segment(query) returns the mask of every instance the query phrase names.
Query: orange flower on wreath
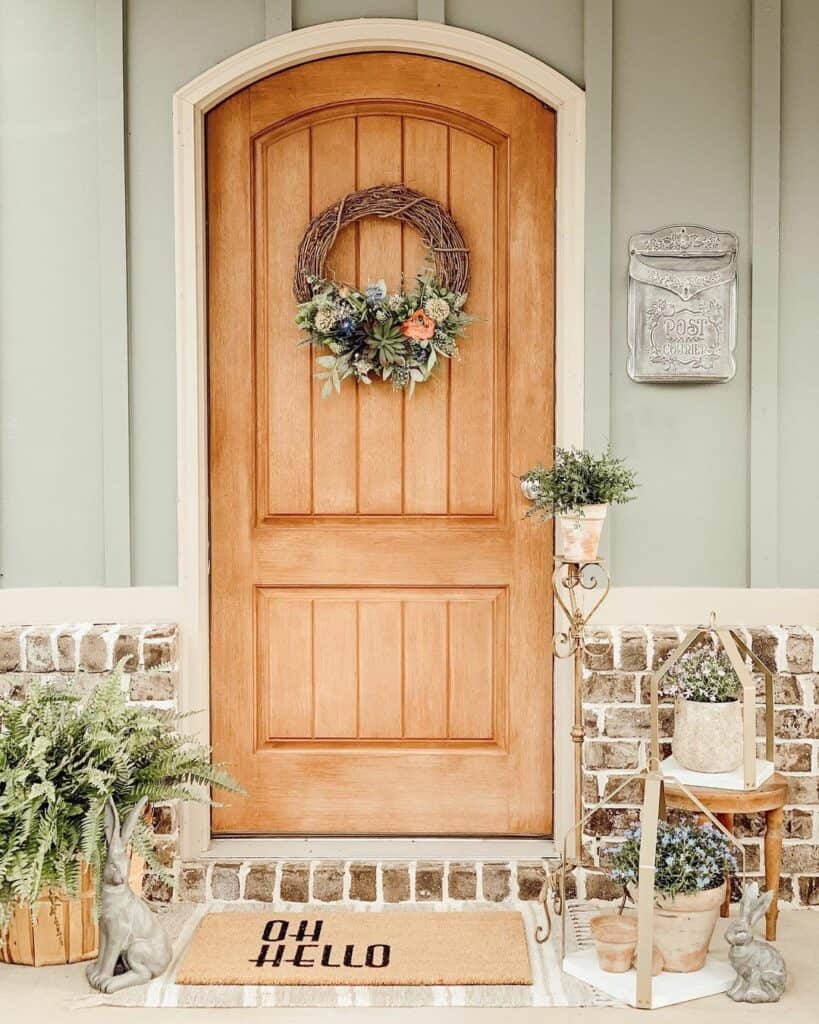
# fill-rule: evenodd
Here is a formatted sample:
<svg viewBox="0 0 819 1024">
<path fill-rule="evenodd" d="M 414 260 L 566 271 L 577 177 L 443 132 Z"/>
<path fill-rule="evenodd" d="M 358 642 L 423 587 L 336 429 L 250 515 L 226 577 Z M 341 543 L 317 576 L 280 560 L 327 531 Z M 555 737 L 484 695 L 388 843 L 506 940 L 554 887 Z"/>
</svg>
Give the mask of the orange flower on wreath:
<svg viewBox="0 0 819 1024">
<path fill-rule="evenodd" d="M 401 324 L 401 331 L 405 338 L 416 340 L 428 340 L 433 336 L 436 326 L 435 321 L 426 314 L 422 309 L 418 309 Z"/>
</svg>

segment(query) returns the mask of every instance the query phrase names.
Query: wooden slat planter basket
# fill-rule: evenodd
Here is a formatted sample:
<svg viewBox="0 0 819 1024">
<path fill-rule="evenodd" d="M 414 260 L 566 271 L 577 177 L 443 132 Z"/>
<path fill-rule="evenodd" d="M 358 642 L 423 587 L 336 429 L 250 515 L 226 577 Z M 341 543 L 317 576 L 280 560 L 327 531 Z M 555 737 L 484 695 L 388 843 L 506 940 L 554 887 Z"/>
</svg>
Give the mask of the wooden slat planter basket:
<svg viewBox="0 0 819 1024">
<path fill-rule="evenodd" d="M 98 927 L 95 912 L 95 888 L 92 873 L 88 869 L 83 872 L 80 893 L 76 898 L 67 898 L 64 894 L 43 892 L 36 905 L 34 916 L 29 905 L 18 906 L 14 911 L 4 946 L 0 950 L 0 961 L 17 965 L 38 966 L 68 964 L 93 959 L 98 952 Z"/>
<path fill-rule="evenodd" d="M 61 893 L 44 890 L 36 904 L 34 916 L 28 904 L 15 908 L 4 945 L 0 949 L 0 963 L 37 967 L 70 964 L 95 959 L 98 952 L 98 923 L 95 909 L 96 895 L 93 874 L 89 868 L 82 873 L 80 894 L 72 899 Z M 129 883 L 134 892 L 141 893 L 142 879 L 145 863 L 142 857 L 132 855 L 129 877 Z"/>
</svg>

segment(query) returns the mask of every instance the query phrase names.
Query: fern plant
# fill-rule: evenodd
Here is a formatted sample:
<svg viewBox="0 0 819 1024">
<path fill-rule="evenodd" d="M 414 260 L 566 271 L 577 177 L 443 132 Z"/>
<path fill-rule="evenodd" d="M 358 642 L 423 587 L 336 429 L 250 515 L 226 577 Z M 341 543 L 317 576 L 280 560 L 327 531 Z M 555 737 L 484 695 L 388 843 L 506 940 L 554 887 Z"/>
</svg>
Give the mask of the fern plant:
<svg viewBox="0 0 819 1024">
<path fill-rule="evenodd" d="M 83 863 L 90 867 L 99 885 L 104 854 L 104 804 L 112 796 L 122 816 L 144 796 L 151 803 L 169 800 L 209 801 L 208 786 L 241 793 L 241 788 L 221 765 L 211 764 L 209 748 L 179 731 L 180 713 L 129 704 L 118 669 L 84 696 L 35 682 L 21 701 L 0 700 L 0 941 L 6 932 L 15 905 L 34 902 L 43 889 L 63 890 L 71 896 L 78 894 Z M 152 823 L 141 819 L 133 835 L 133 847 L 158 875 L 169 876 L 154 854 Z"/>
</svg>

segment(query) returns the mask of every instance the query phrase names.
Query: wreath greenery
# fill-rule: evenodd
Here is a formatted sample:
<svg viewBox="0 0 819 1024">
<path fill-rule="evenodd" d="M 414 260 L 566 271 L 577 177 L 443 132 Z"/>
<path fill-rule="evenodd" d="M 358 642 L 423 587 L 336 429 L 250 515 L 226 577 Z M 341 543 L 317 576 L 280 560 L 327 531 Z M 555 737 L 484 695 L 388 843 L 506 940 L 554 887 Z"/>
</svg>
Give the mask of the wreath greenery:
<svg viewBox="0 0 819 1024">
<path fill-rule="evenodd" d="M 340 391 L 343 380 L 350 379 L 368 385 L 375 380 L 389 380 L 394 388 L 412 395 L 416 385 L 430 379 L 441 359 L 458 355 L 457 341 L 473 318 L 465 312 L 469 271 L 468 249 L 455 222 L 440 203 L 402 185 L 381 185 L 349 194 L 320 213 L 311 222 L 299 246 L 293 292 L 299 302 L 296 323 L 308 335 L 303 342 L 319 349 L 317 378 L 323 380 L 322 397 Z M 342 227 L 366 217 L 394 218 L 417 229 L 430 251 L 429 268 L 417 276 L 411 290 L 389 294 L 383 279 L 370 284 L 362 291 L 324 276 L 324 261 Z"/>
<path fill-rule="evenodd" d="M 452 292 L 428 275 L 419 275 L 412 291 L 389 294 L 383 280 L 367 286 L 364 292 L 323 278 L 312 278 L 313 298 L 299 305 L 296 323 L 309 335 L 303 344 L 310 344 L 324 351 L 317 359 L 317 379 L 323 380 L 322 396 L 326 397 L 334 390 L 339 393 L 343 381 L 349 378 L 363 384 L 370 384 L 375 379 L 389 380 L 395 390 L 406 390 L 411 397 L 417 384 L 427 381 L 434 372 L 440 357 L 451 358 L 459 353 L 457 341 L 472 318 L 462 310 L 468 294 Z"/>
</svg>

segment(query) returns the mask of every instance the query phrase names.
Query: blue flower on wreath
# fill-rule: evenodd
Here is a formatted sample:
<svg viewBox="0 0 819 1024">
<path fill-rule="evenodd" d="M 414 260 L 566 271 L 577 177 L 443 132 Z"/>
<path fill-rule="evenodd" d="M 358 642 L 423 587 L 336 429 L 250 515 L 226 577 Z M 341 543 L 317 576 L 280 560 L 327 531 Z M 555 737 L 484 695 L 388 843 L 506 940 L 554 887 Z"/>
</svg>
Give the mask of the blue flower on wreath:
<svg viewBox="0 0 819 1024">
<path fill-rule="evenodd" d="M 339 321 L 334 332 L 341 337 L 348 338 L 354 334 L 356 327 L 354 320 L 348 316 Z"/>
<path fill-rule="evenodd" d="M 373 305 L 383 301 L 386 297 L 387 293 L 386 282 L 382 279 L 376 282 L 368 284 L 365 290 L 366 298 L 369 304 Z"/>
</svg>

